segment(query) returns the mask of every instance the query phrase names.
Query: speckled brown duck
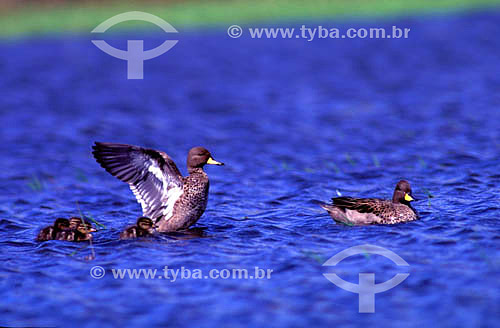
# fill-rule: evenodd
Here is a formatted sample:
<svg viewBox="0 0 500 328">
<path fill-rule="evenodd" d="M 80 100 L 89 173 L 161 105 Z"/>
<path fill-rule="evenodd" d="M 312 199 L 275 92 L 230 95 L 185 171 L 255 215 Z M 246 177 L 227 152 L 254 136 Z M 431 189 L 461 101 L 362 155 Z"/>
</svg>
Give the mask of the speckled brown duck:
<svg viewBox="0 0 500 328">
<path fill-rule="evenodd" d="M 172 159 L 165 152 L 131 145 L 95 142 L 93 154 L 99 164 L 111 174 L 124 182 L 128 183 L 137 200 L 142 208 L 143 216 L 151 218 L 155 224 L 157 231 L 162 232 L 175 231 L 185 229 L 197 222 L 206 208 L 209 188 L 209 179 L 203 169 L 206 164 L 224 165 L 214 160 L 208 150 L 202 147 L 195 147 L 190 150 L 187 157 L 187 164 L 189 176 L 183 177 Z"/>
<path fill-rule="evenodd" d="M 52 240 L 56 239 L 58 233 L 64 230 L 69 229 L 70 229 L 70 223 L 68 219 L 62 218 L 57 218 L 54 223 L 53 225 L 46 227 L 41 230 L 37 236 L 36 240 L 39 241 L 43 241 Z"/>
<path fill-rule="evenodd" d="M 412 195 L 412 191 L 409 182 L 402 180 L 398 182 L 394 191 L 392 200 L 385 200 L 373 198 L 366 198 L 340 197 L 332 199 L 333 204 L 322 204 L 321 207 L 325 209 L 336 222 L 352 225 L 389 224 L 393 224 L 412 221 L 418 219 L 417 213 L 412 207 L 410 203 L 415 200 Z"/>
<path fill-rule="evenodd" d="M 120 235 L 120 239 L 134 239 L 134 238 L 150 236 L 154 233 L 154 227 L 153 229 L 154 224 L 152 220 L 146 217 L 141 217 L 137 219 L 136 225 L 129 227 L 123 231 Z"/>
</svg>

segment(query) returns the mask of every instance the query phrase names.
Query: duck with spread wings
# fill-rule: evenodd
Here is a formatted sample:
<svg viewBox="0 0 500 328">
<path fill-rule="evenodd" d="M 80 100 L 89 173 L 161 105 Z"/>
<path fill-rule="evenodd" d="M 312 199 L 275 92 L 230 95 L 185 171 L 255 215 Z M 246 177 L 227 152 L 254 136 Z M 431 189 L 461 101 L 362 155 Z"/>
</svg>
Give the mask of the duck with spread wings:
<svg viewBox="0 0 500 328">
<path fill-rule="evenodd" d="M 173 160 L 164 152 L 132 145 L 96 142 L 93 148 L 93 154 L 99 164 L 108 172 L 122 181 L 128 183 L 137 200 L 142 208 L 143 216 L 152 219 L 155 224 L 156 230 L 160 232 L 166 232 L 186 229 L 197 222 L 206 208 L 209 188 L 209 181 L 208 176 L 203 169 L 206 164 L 223 165 L 223 163 L 215 161 L 209 151 L 202 147 L 195 147 L 190 150 L 187 157 L 188 176 L 183 177 Z"/>
</svg>

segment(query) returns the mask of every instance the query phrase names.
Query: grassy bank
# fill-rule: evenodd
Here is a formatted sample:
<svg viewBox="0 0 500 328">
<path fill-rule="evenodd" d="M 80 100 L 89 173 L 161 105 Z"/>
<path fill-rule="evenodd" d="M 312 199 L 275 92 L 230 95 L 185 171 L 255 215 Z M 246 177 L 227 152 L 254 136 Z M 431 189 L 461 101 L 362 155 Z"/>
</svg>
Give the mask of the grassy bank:
<svg viewBox="0 0 500 328">
<path fill-rule="evenodd" d="M 37 34 L 62 33 L 84 31 L 89 31 L 106 19 L 119 13 L 134 10 L 144 11 L 161 17 L 174 26 L 184 26 L 195 27 L 211 25 L 243 24 L 251 22 L 278 21 L 323 18 L 346 16 L 379 16 L 417 14 L 429 12 L 495 7 L 500 5 L 500 0 L 340 0 L 313 0 L 309 1 L 295 0 L 265 0 L 261 1 L 243 0 L 230 1 L 212 0 L 196 0 L 163 4 L 155 3 L 141 3 L 133 5 L 116 2 L 88 3 L 69 5 L 59 5 L 54 7 L 28 6 L 4 11 L 0 16 L 0 37 L 13 37 Z"/>
</svg>

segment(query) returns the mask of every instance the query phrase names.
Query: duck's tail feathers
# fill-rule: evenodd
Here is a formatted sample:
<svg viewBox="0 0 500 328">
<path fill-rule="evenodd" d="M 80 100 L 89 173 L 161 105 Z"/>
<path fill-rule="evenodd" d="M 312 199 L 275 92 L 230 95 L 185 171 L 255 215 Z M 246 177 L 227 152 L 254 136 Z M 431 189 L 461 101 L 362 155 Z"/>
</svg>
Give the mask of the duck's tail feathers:
<svg viewBox="0 0 500 328">
<path fill-rule="evenodd" d="M 350 226 L 354 225 L 354 223 L 349 220 L 344 212 L 333 204 L 319 203 L 318 205 L 327 211 L 334 221 L 338 223 Z"/>
<path fill-rule="evenodd" d="M 334 205 L 323 203 L 322 203 L 318 205 L 324 209 L 329 212 L 333 210 L 335 207 Z"/>
</svg>

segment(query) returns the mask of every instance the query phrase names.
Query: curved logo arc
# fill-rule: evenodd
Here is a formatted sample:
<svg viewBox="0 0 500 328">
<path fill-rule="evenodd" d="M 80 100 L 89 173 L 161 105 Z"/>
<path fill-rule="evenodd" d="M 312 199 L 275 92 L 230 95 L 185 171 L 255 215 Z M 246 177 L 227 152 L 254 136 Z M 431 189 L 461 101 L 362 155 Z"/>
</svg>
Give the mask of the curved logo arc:
<svg viewBox="0 0 500 328">
<path fill-rule="evenodd" d="M 144 61 L 158 57 L 169 50 L 177 44 L 178 40 L 166 40 L 158 47 L 148 50 L 144 50 L 144 44 L 143 40 L 127 40 L 127 51 L 119 49 L 113 47 L 103 40 L 90 40 L 94 45 L 102 51 L 113 57 L 127 61 L 127 79 L 143 79 L 143 69 Z M 113 16 L 100 24 L 90 32 L 95 33 L 103 33 L 113 26 L 126 21 L 134 20 L 147 21 L 159 27 L 166 33 L 179 33 L 174 27 L 160 17 L 148 13 L 137 11 L 131 11 Z"/>
</svg>

